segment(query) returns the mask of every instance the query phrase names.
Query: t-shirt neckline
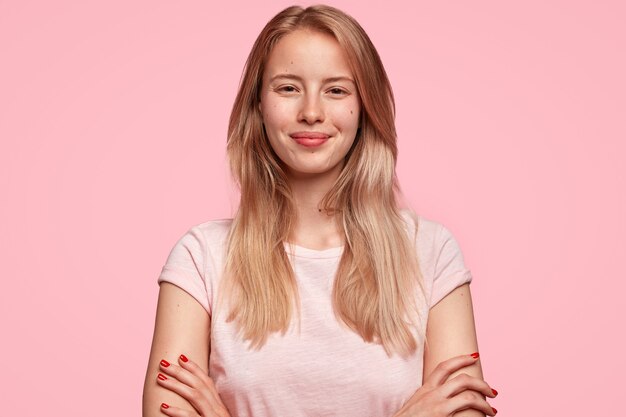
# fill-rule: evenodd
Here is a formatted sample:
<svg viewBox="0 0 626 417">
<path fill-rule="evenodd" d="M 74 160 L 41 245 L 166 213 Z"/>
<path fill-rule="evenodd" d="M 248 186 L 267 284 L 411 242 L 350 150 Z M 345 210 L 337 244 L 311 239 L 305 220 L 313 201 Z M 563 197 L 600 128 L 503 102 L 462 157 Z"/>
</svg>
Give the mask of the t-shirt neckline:
<svg viewBox="0 0 626 417">
<path fill-rule="evenodd" d="M 343 253 L 344 245 L 338 247 L 334 247 L 322 250 L 318 250 L 304 247 L 292 243 L 284 242 L 284 246 L 287 253 L 291 254 L 298 257 L 315 258 L 319 259 L 322 258 L 334 258 L 339 257 Z"/>
</svg>

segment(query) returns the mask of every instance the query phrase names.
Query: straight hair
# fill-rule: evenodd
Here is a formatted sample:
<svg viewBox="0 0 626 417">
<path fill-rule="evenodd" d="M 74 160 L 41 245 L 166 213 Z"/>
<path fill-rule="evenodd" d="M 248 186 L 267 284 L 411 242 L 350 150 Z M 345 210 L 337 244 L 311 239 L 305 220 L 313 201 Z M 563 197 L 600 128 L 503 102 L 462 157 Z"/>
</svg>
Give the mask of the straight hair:
<svg viewBox="0 0 626 417">
<path fill-rule="evenodd" d="M 241 192 L 240 203 L 228 233 L 221 297 L 227 297 L 230 307 L 226 322 L 236 321 L 239 332 L 252 348 L 261 349 L 271 332 L 286 333 L 291 323 L 294 310 L 301 314 L 297 282 L 284 246 L 291 231 L 297 211 L 287 177 L 267 138 L 258 106 L 265 64 L 273 48 L 282 37 L 296 30 L 306 29 L 332 35 L 346 53 L 362 104 L 360 127 L 337 180 L 321 201 L 320 208 L 334 218 L 346 242 L 337 270 L 333 286 L 332 303 L 335 317 L 367 342 L 381 344 L 389 356 L 396 352 L 404 357 L 412 354 L 425 337 L 425 329 L 418 327 L 420 316 L 417 299 L 426 300 L 415 244 L 418 222 L 411 212 L 415 234 L 410 236 L 398 202 L 401 192 L 395 172 L 397 157 L 394 95 L 382 62 L 368 35 L 354 18 L 331 6 L 315 5 L 306 8 L 291 6 L 280 12 L 267 23 L 256 40 L 247 59 L 229 121 L 227 145 L 227 154 L 232 174 Z"/>
</svg>

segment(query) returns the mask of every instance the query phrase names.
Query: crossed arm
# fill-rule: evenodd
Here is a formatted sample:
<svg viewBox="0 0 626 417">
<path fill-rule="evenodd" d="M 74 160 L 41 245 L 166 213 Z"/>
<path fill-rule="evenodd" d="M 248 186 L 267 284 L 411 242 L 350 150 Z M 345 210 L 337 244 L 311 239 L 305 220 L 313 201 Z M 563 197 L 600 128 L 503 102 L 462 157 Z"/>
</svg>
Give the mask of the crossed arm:
<svg viewBox="0 0 626 417">
<path fill-rule="evenodd" d="M 177 363 L 178 355 L 183 351 L 208 375 L 208 367 L 210 332 L 210 317 L 201 305 L 186 292 L 173 284 L 161 282 L 154 334 L 143 394 L 143 417 L 161 417 L 160 404 L 165 402 L 175 407 L 192 410 L 193 406 L 183 397 L 157 384 L 156 377 L 159 371 L 159 363 L 162 358 L 172 363 Z M 468 283 L 455 289 L 430 309 L 426 335 L 427 341 L 424 357 L 424 377 L 428 376 L 438 364 L 452 357 L 478 351 L 471 296 Z M 483 379 L 479 360 L 474 363 L 451 374 L 448 380 L 462 373 Z M 456 413 L 454 417 L 485 417 L 485 413 L 472 409 L 467 409 Z"/>
<path fill-rule="evenodd" d="M 455 289 L 430 309 L 426 334 L 427 342 L 425 347 L 423 379 L 429 375 L 439 363 L 456 356 L 479 351 L 478 347 L 470 288 L 469 284 L 464 284 Z M 451 374 L 449 380 L 462 373 L 482 379 L 483 376 L 479 358 L 474 364 L 461 369 Z M 467 409 L 456 413 L 454 417 L 485 417 L 484 413 L 474 409 Z"/>
<path fill-rule="evenodd" d="M 185 399 L 176 393 L 161 386 L 156 382 L 160 360 L 164 359 L 170 363 L 177 364 L 179 355 L 183 352 L 208 374 L 209 345 L 210 341 L 210 318 L 206 310 L 192 297 L 182 289 L 168 282 L 161 282 L 160 287 L 153 340 L 144 384 L 142 413 L 142 417 L 163 417 L 164 415 L 160 410 L 160 405 L 164 402 L 172 406 L 193 410 L 193 406 Z"/>
</svg>

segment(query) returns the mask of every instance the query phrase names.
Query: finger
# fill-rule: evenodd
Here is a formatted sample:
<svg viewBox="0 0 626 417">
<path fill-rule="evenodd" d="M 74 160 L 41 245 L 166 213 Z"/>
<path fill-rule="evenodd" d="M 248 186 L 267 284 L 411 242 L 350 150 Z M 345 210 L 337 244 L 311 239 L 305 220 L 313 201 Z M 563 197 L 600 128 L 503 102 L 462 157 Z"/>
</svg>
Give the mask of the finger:
<svg viewBox="0 0 626 417">
<path fill-rule="evenodd" d="M 208 394 L 198 394 L 198 390 L 195 390 L 195 394 L 189 394 L 187 390 L 183 388 L 180 388 L 181 383 L 177 381 L 167 379 L 169 380 L 159 380 L 158 382 L 161 386 L 179 394 L 190 402 L 195 411 L 173 407 L 166 404 L 166 407 L 162 405 L 161 410 L 164 413 L 176 417 L 188 417 L 213 417 L 226 416 L 230 417 L 226 408 L 223 404 L 211 405 L 207 397 Z"/>
<path fill-rule="evenodd" d="M 168 404 L 162 403 L 160 409 L 163 414 L 174 417 L 202 417 L 194 411 L 187 410 L 176 407 L 170 406 Z"/>
<path fill-rule="evenodd" d="M 203 369 L 193 361 L 189 359 L 183 354 L 178 357 L 179 365 L 190 372 L 203 382 L 205 385 L 210 386 L 214 385 L 213 381 Z"/>
<path fill-rule="evenodd" d="M 443 408 L 446 413 L 451 414 L 467 409 L 474 409 L 482 412 L 490 416 L 495 416 L 497 410 L 490 405 L 483 396 L 482 394 L 472 390 L 465 390 L 445 401 Z"/>
<path fill-rule="evenodd" d="M 448 398 L 453 396 L 467 389 L 470 389 L 488 397 L 495 398 L 498 393 L 490 387 L 488 383 L 480 378 L 469 375 L 465 373 L 462 373 L 449 380 L 441 386 L 441 391 L 444 396 Z"/>
<path fill-rule="evenodd" d="M 203 381 L 194 374 L 180 366 L 174 364 L 170 364 L 163 360 L 162 360 L 159 365 L 160 370 L 167 375 L 171 376 L 175 378 L 179 381 L 191 387 L 196 388 L 203 385 Z"/>
<path fill-rule="evenodd" d="M 166 376 L 160 373 L 158 374 L 157 379 L 158 385 L 176 393 L 188 401 L 194 409 L 201 413 L 211 409 L 211 399 L 209 394 L 205 395 L 201 391 L 191 387 L 179 381 L 170 375 L 171 376 Z"/>
<path fill-rule="evenodd" d="M 218 404 L 223 405 L 218 393 L 213 380 L 208 376 L 203 369 L 199 367 L 196 363 L 189 359 L 183 354 L 181 354 L 178 359 L 179 363 L 182 367 L 190 372 L 197 378 L 202 382 L 203 387 L 206 387 L 210 393 L 214 404 L 212 405 Z"/>
<path fill-rule="evenodd" d="M 165 375 L 162 373 L 158 373 L 157 378 L 157 383 L 161 386 L 167 389 L 177 393 L 182 396 L 186 399 L 189 400 L 191 396 L 191 392 L 193 388 L 179 381 L 172 374 Z"/>
<path fill-rule="evenodd" d="M 452 373 L 462 368 L 470 365 L 476 362 L 478 358 L 478 353 L 475 353 L 476 358 L 471 355 L 462 355 L 440 362 L 429 376 L 424 380 L 424 385 L 430 385 L 434 387 L 441 385 L 447 380 Z"/>
<path fill-rule="evenodd" d="M 179 366 L 167 363 L 167 361 L 160 361 L 160 367 L 167 375 L 158 375 L 158 384 L 178 394 L 189 402 L 197 411 L 203 415 L 218 410 L 226 409 L 221 400 L 214 386 L 213 382 L 207 375 L 206 379 L 210 381 L 207 385 L 190 371 Z M 181 359 L 181 364 L 186 364 Z M 201 368 L 197 367 L 202 372 Z"/>
</svg>

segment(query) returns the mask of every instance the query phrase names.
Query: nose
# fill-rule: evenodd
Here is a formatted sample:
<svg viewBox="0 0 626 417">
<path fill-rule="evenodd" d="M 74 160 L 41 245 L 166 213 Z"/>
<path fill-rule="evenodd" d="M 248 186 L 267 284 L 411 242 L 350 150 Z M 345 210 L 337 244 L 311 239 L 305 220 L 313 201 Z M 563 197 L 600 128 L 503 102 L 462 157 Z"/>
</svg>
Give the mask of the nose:
<svg viewBox="0 0 626 417">
<path fill-rule="evenodd" d="M 301 107 L 298 116 L 298 121 L 301 122 L 303 121 L 309 124 L 313 124 L 317 122 L 324 122 L 324 113 L 323 104 L 321 101 L 320 97 L 314 94 L 310 94 L 303 97 Z"/>
</svg>

